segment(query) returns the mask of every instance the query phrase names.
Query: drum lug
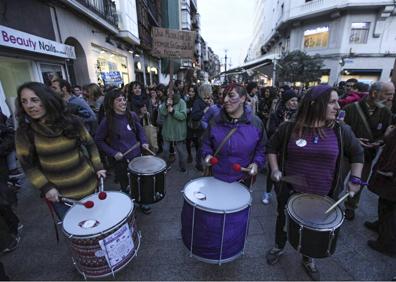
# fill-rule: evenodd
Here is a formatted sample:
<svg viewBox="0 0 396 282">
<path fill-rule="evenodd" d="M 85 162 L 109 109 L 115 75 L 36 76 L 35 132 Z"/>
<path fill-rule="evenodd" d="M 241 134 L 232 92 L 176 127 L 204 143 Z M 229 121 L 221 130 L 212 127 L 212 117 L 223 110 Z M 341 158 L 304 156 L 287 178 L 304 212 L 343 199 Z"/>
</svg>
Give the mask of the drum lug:
<svg viewBox="0 0 396 282">
<path fill-rule="evenodd" d="M 141 187 L 140 178 L 141 180 L 140 176 L 137 177 L 138 189 L 138 195 L 139 193 L 138 198 L 138 202 L 141 202 Z"/>
<path fill-rule="evenodd" d="M 304 227 L 301 225 L 300 224 L 299 233 L 299 237 L 297 251 L 300 252 L 302 244 L 302 232 Z"/>
<path fill-rule="evenodd" d="M 157 199 L 158 193 L 156 193 L 156 178 L 154 174 L 153 179 L 153 200 L 156 201 Z"/>
<path fill-rule="evenodd" d="M 195 216 L 196 204 L 194 204 L 193 209 L 193 213 L 191 233 L 190 248 L 190 257 L 192 257 L 193 251 L 193 244 L 194 234 L 195 220 Z"/>
<path fill-rule="evenodd" d="M 327 251 L 326 250 L 327 256 L 330 256 L 331 255 L 330 251 L 331 251 L 332 242 L 333 242 L 335 235 L 335 229 L 333 228 L 331 232 L 329 234 L 329 241 Z"/>
<path fill-rule="evenodd" d="M 226 212 L 224 209 L 223 213 L 223 217 L 222 234 L 221 241 L 220 252 L 219 261 L 219 265 L 221 265 L 222 259 L 223 248 L 224 238 L 225 226 L 226 216 Z"/>
</svg>

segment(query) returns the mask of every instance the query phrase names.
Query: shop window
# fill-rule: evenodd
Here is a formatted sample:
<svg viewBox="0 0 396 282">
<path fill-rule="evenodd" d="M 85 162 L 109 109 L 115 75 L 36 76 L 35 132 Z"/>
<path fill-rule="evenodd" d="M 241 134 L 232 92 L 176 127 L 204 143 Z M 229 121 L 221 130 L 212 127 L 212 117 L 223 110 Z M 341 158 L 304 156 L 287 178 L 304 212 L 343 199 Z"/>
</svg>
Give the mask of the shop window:
<svg viewBox="0 0 396 282">
<path fill-rule="evenodd" d="M 351 29 L 350 42 L 350 43 L 355 44 L 366 44 L 367 42 L 370 26 L 370 22 L 361 22 L 357 23 L 352 23 Z"/>
<path fill-rule="evenodd" d="M 45 84 L 49 86 L 51 85 L 51 81 L 58 78 L 65 79 L 65 75 L 63 65 L 53 64 L 40 63 L 40 67 L 41 73 L 43 80 L 44 84 Z"/>
<path fill-rule="evenodd" d="M 329 32 L 329 27 L 327 26 L 321 26 L 323 27 L 318 27 L 314 29 L 309 29 L 304 31 L 304 47 L 305 49 L 316 48 L 325 48 L 328 46 Z"/>
<path fill-rule="evenodd" d="M 119 86 L 129 83 L 129 77 L 122 74 L 128 72 L 127 57 L 119 55 L 103 49 L 93 46 L 93 51 L 97 54 L 96 63 L 96 69 L 97 83 L 101 85 L 114 85 Z"/>
</svg>

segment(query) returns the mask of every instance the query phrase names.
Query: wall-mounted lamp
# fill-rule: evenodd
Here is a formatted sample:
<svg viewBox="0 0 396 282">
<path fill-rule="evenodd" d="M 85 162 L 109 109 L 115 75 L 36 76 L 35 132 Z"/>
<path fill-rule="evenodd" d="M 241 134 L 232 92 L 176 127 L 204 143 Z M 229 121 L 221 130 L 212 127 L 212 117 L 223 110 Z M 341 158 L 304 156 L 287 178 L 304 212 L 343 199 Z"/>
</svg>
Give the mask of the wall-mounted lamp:
<svg viewBox="0 0 396 282">
<path fill-rule="evenodd" d="M 132 49 L 128 49 L 128 52 L 132 54 L 134 53 Z"/>
<path fill-rule="evenodd" d="M 141 70 L 142 68 L 142 66 L 140 62 L 137 62 L 137 66 L 138 70 Z"/>
<path fill-rule="evenodd" d="M 147 72 L 151 73 L 150 72 L 151 70 L 151 67 L 149 66 L 147 66 Z"/>
</svg>

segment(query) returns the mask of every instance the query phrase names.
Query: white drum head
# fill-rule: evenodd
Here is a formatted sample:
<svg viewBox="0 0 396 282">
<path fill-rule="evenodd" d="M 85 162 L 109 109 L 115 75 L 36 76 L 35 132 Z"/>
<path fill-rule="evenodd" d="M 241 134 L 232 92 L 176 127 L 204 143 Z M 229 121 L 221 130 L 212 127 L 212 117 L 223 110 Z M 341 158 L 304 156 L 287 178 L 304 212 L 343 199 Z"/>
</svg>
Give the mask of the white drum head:
<svg viewBox="0 0 396 282">
<path fill-rule="evenodd" d="M 216 179 L 213 177 L 202 177 L 193 180 L 187 183 L 184 189 L 184 198 L 193 205 L 196 205 L 199 209 L 217 213 L 230 213 L 239 211 L 244 209 L 250 205 L 252 200 L 250 193 L 245 186 L 238 182 L 229 183 Z"/>
<path fill-rule="evenodd" d="M 113 192 L 106 192 L 107 196 L 105 200 L 100 200 L 97 193 L 86 197 L 81 200 L 82 203 L 86 201 L 93 201 L 95 205 L 91 208 L 87 208 L 82 205 L 75 205 L 69 209 L 64 218 L 63 223 L 63 228 L 66 233 L 76 236 L 91 236 L 108 230 L 117 225 L 127 217 L 133 209 L 134 204 L 128 196 L 120 192 L 111 191 Z"/>
<path fill-rule="evenodd" d="M 145 175 L 152 175 L 162 171 L 165 170 L 166 166 L 166 162 L 162 159 L 154 156 L 141 156 L 135 158 L 130 162 L 128 166 L 129 170 L 138 174 Z"/>
</svg>

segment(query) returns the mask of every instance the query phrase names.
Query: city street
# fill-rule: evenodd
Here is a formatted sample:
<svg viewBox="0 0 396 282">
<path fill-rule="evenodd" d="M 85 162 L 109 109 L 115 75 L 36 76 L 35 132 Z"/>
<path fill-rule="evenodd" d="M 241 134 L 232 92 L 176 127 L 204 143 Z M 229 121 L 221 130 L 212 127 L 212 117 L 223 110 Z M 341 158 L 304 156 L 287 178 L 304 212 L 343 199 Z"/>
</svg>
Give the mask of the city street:
<svg viewBox="0 0 396 282">
<path fill-rule="evenodd" d="M 278 264 L 273 266 L 266 265 L 265 252 L 273 245 L 276 210 L 276 204 L 273 200 L 270 205 L 264 206 L 260 199 L 264 190 L 265 176 L 261 173 L 254 188 L 249 233 L 245 254 L 234 261 L 220 266 L 204 263 L 190 257 L 187 249 L 181 239 L 181 227 L 180 216 L 183 203 L 183 195 L 181 191 L 186 182 L 201 175 L 193 166 L 189 164 L 187 173 L 180 173 L 175 162 L 167 175 L 166 184 L 167 194 L 163 200 L 152 206 L 152 213 L 146 216 L 137 209 L 137 223 L 142 235 L 142 240 L 138 255 L 122 270 L 116 274 L 115 280 L 309 280 L 301 265 L 300 255 L 288 245 L 285 253 Z M 27 186 L 20 190 L 18 211 L 24 227 L 20 244 L 17 250 L 1 257 L 7 272 L 12 280 L 83 280 L 82 276 L 74 269 L 66 239 L 60 231 L 61 241 L 57 244 L 50 214 L 46 205 L 38 196 L 38 192 Z M 366 241 L 375 238 L 375 234 L 363 226 L 364 220 L 375 220 L 377 201 L 374 195 L 366 191 L 362 194 L 361 205 L 353 222 L 344 222 L 339 237 L 336 252 L 331 258 L 317 260 L 322 280 L 390 280 L 396 273 L 396 260 L 375 252 L 368 248 Z M 105 184 L 106 190 L 114 190 L 117 186 L 110 177 Z"/>
</svg>

